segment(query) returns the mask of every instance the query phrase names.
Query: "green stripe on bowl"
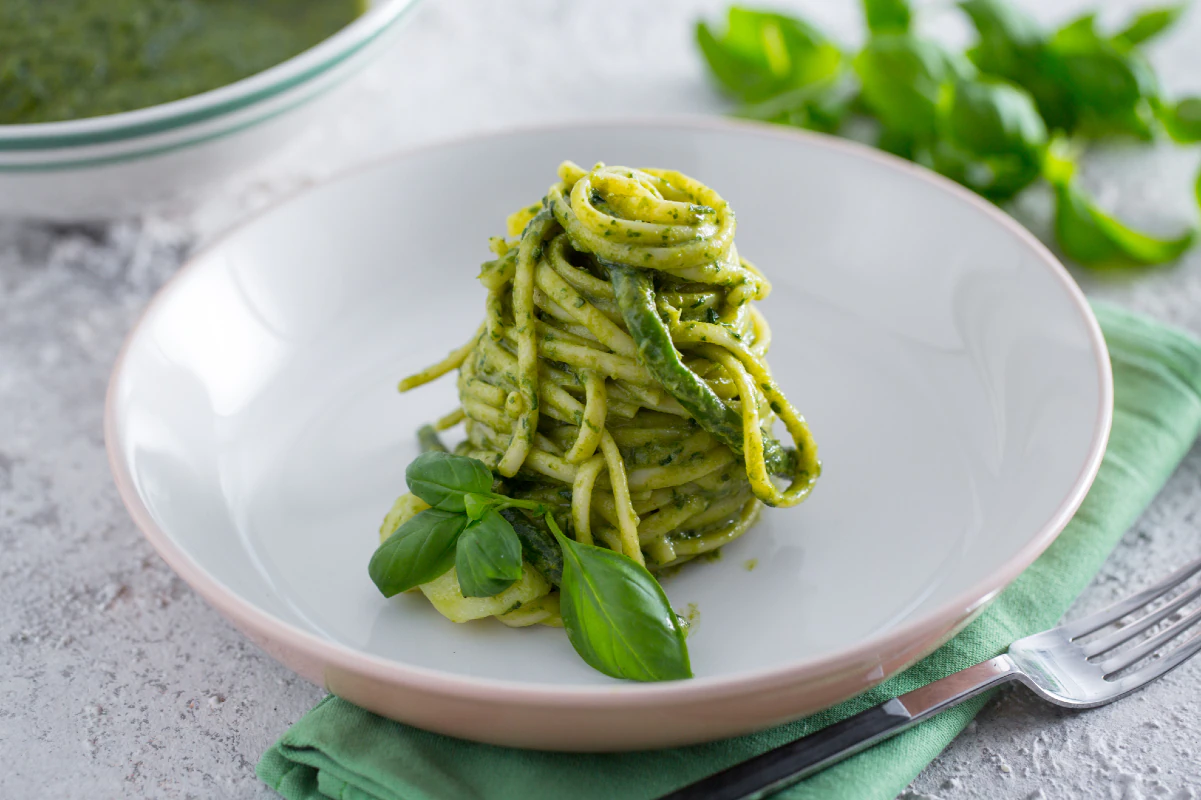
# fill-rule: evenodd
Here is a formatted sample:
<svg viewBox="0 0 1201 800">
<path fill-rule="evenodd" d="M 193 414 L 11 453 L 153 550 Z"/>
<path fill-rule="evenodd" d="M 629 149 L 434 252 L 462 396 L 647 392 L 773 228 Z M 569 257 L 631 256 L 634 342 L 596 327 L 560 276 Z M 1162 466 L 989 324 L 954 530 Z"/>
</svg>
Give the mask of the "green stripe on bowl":
<svg viewBox="0 0 1201 800">
<path fill-rule="evenodd" d="M 75 169 L 84 169 L 130 162 L 165 154 L 228 137 L 288 113 L 305 104 L 315 100 L 339 85 L 353 73 L 349 73 L 344 78 L 333 82 L 289 104 L 235 126 L 185 140 L 132 152 L 64 161 L 22 164 L 0 165 L 0 174 L 51 172 Z"/>
</svg>

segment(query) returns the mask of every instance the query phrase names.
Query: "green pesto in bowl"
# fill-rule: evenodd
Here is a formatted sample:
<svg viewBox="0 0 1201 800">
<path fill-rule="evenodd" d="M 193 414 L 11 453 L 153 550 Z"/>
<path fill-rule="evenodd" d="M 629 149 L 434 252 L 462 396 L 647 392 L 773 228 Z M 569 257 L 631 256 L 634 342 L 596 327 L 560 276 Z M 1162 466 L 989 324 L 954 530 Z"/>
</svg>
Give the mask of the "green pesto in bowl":
<svg viewBox="0 0 1201 800">
<path fill-rule="evenodd" d="M 368 0 L 0 0 L 0 125 L 62 121 L 126 112 L 184 98 L 240 80 L 284 61 L 321 42 L 363 13 Z"/>
</svg>

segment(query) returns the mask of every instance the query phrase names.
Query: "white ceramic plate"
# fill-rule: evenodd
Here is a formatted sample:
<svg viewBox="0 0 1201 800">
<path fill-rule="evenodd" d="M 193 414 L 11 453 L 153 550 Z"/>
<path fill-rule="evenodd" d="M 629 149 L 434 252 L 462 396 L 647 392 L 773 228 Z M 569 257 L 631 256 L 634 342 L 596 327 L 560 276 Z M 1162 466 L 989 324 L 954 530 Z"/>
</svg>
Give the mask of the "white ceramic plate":
<svg viewBox="0 0 1201 800">
<path fill-rule="evenodd" d="M 1111 384 L 1105 345 L 1084 299 L 1063 268 L 1034 238 L 988 203 L 923 170 L 843 140 L 717 120 L 580 125 L 487 136 L 411 152 L 308 191 L 245 224 L 195 258 L 157 297 L 130 336 L 112 377 L 107 418 L 108 447 L 118 486 L 135 519 L 168 563 L 233 622 L 296 671 L 371 709 L 428 728 L 493 742 L 563 749 L 639 748 L 718 738 L 798 717 L 868 688 L 944 642 L 1051 542 L 1081 501 L 1098 467 L 1111 421 Z M 582 664 L 559 629 L 510 630 L 492 621 L 452 625 L 416 596 L 382 599 L 366 575 L 380 520 L 404 486 L 403 469 L 416 453 L 414 430 L 455 406 L 453 379 L 401 397 L 395 382 L 467 340 L 482 317 L 484 293 L 474 276 L 508 213 L 541 197 L 563 159 L 678 168 L 718 189 L 738 213 L 738 247 L 776 286 L 763 308 L 775 331 L 770 359 L 781 386 L 811 422 L 826 470 L 810 500 L 792 510 L 774 510 L 716 561 L 696 563 L 665 582 L 673 604 L 700 612 L 689 641 L 695 680 L 642 686 L 612 681 Z"/>
</svg>

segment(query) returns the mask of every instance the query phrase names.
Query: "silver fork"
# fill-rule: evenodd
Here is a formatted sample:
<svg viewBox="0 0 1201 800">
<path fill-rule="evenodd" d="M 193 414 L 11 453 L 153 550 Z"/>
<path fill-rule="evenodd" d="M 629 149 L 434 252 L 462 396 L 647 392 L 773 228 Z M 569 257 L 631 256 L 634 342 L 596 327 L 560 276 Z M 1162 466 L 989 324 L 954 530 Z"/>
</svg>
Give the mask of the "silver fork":
<svg viewBox="0 0 1201 800">
<path fill-rule="evenodd" d="M 1010 681 L 1020 681 L 1046 701 L 1078 710 L 1104 705 L 1141 688 L 1201 651 L 1201 631 L 1170 652 L 1163 649 L 1201 621 L 1201 606 L 1176 621 L 1168 619 L 1201 598 L 1201 583 L 1185 590 L 1158 608 L 1155 603 L 1201 572 L 1201 558 L 1176 571 L 1160 583 L 1088 617 L 1012 642 L 1007 653 L 963 670 L 864 711 L 793 742 L 781 746 L 659 798 L 663 800 L 758 800 L 991 688 Z M 1171 624 L 1146 640 L 1124 650 L 1120 647 L 1166 621 Z M 1138 618 L 1119 626 L 1123 619 L 1141 612 Z M 1115 629 L 1095 638 L 1089 637 L 1111 627 Z"/>
</svg>

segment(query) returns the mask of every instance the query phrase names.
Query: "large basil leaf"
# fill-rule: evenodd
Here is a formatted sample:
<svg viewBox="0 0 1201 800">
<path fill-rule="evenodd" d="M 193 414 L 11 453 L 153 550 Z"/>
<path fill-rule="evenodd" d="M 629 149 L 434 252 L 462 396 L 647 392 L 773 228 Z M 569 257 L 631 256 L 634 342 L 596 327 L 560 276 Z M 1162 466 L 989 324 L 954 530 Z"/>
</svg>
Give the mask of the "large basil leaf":
<svg viewBox="0 0 1201 800">
<path fill-rule="evenodd" d="M 836 80 L 789 90 L 761 102 L 747 105 L 738 110 L 737 115 L 741 117 L 830 133 L 835 133 L 840 129 L 858 92 L 853 80 Z"/>
<path fill-rule="evenodd" d="M 429 509 L 419 513 L 400 526 L 375 552 L 369 564 L 369 575 L 384 597 L 390 597 L 437 578 L 449 570 L 455 564 L 455 546 L 468 521 L 465 515 L 435 509 Z"/>
<path fill-rule="evenodd" d="M 960 4 L 961 9 L 967 14 L 977 31 L 979 39 L 975 47 L 969 51 L 969 56 L 982 71 L 1011 78 L 1022 73 L 1030 62 L 1036 59 L 1044 43 L 1045 35 L 1036 21 L 1008 0 L 967 0 Z"/>
<path fill-rule="evenodd" d="M 479 520 L 470 523 L 458 540 L 455 559 L 455 566 L 461 592 L 464 597 L 491 597 L 505 590 L 522 576 L 522 546 L 512 525 L 494 509 L 488 509 Z"/>
<path fill-rule="evenodd" d="M 1148 9 L 1141 12 L 1133 18 L 1127 27 L 1113 37 L 1116 42 L 1128 46 L 1137 46 L 1161 34 L 1176 23 L 1188 5 L 1183 3 L 1177 5 Z"/>
<path fill-rule="evenodd" d="M 935 42 L 908 35 L 883 35 L 872 38 L 854 60 L 854 67 L 861 83 L 861 92 L 864 102 L 892 135 L 914 137 L 933 135 L 936 126 L 939 102 L 957 71 L 951 55 Z"/>
<path fill-rule="evenodd" d="M 1045 125 L 1029 93 L 1019 87 L 1000 79 L 983 78 L 972 80 L 960 80 L 956 82 L 953 98 L 947 114 L 947 132 L 958 143 L 972 152 L 982 155 L 1018 154 L 1037 161 L 1039 151 L 1045 146 L 1048 136 Z"/>
<path fill-rule="evenodd" d="M 1040 175 L 1039 164 L 1020 154 L 978 155 L 962 148 L 949 139 L 940 139 L 914 146 L 911 156 L 913 160 L 948 177 L 993 201 L 999 203 L 1011 198 L 1033 183 Z"/>
<path fill-rule="evenodd" d="M 907 33 L 910 28 L 912 14 L 908 0 L 863 0 L 865 16 L 869 30 L 873 35 L 891 33 Z"/>
<path fill-rule="evenodd" d="M 1076 107 L 1057 74 L 1063 71 L 1054 67 L 1055 57 L 1048 47 L 1047 36 L 1036 20 L 1007 0 L 967 0 L 959 5 L 972 22 L 978 34 L 977 44 L 968 51 L 968 56 L 981 72 L 1006 79 L 1024 88 L 1032 95 L 1048 128 L 1073 131 L 1077 122 Z"/>
<path fill-rule="evenodd" d="M 1199 170 L 1194 182 L 1194 199 L 1200 208 L 1201 206 L 1201 170 Z"/>
<path fill-rule="evenodd" d="M 1044 68 L 1046 75 L 1060 85 L 1072 103 L 1077 123 L 1093 136 L 1115 133 L 1131 134 L 1147 140 L 1152 136 L 1153 104 L 1159 93 L 1158 83 L 1150 66 L 1139 53 L 1099 34 L 1095 27 L 1095 15 L 1087 14 L 1061 28 L 1052 38 L 1048 46 Z"/>
<path fill-rule="evenodd" d="M 422 454 L 406 468 L 406 481 L 411 492 L 436 509 L 460 513 L 465 510 L 464 495 L 471 493 L 484 495 L 490 493 L 493 479 L 491 471 L 480 460 L 433 451 Z"/>
<path fill-rule="evenodd" d="M 1159 106 L 1158 116 L 1168 134 L 1177 142 L 1183 144 L 1189 144 L 1201 141 L 1201 97 L 1189 97 L 1172 104 Z"/>
<path fill-rule="evenodd" d="M 756 103 L 788 90 L 832 80 L 841 69 L 842 53 L 822 32 L 802 20 L 777 13 L 755 11 L 735 6 L 729 9 L 725 31 L 718 34 L 704 22 L 699 22 L 696 29 L 697 42 L 716 79 L 729 94 L 746 103 Z"/>
<path fill-rule="evenodd" d="M 561 613 L 570 642 L 583 660 L 599 671 L 612 677 L 643 681 L 671 680 L 689 678 L 692 674 L 683 630 L 662 588 L 646 569 L 627 557 L 603 548 L 578 543 L 557 535 L 564 559 L 560 598 Z"/>
<path fill-rule="evenodd" d="M 1042 155 L 1049 135 L 1030 95 L 1019 87 L 999 79 L 960 79 L 956 82 L 953 96 L 943 115 L 940 138 L 915 152 L 916 160 L 996 201 L 1008 199 L 1037 179 L 1041 171 Z"/>
<path fill-rule="evenodd" d="M 755 59 L 741 54 L 726 46 L 712 31 L 706 23 L 698 21 L 696 31 L 697 44 L 708 64 L 712 74 L 727 93 L 741 100 L 753 102 L 774 95 L 778 79 L 766 68 Z"/>
<path fill-rule="evenodd" d="M 1194 238 L 1194 231 L 1190 230 L 1181 236 L 1173 238 L 1156 238 L 1130 228 L 1095 206 L 1073 182 L 1069 180 L 1055 185 L 1056 199 L 1055 230 L 1059 246 L 1068 257 L 1085 266 L 1106 267 L 1123 267 L 1158 264 L 1173 261 L 1189 248 Z"/>
</svg>

